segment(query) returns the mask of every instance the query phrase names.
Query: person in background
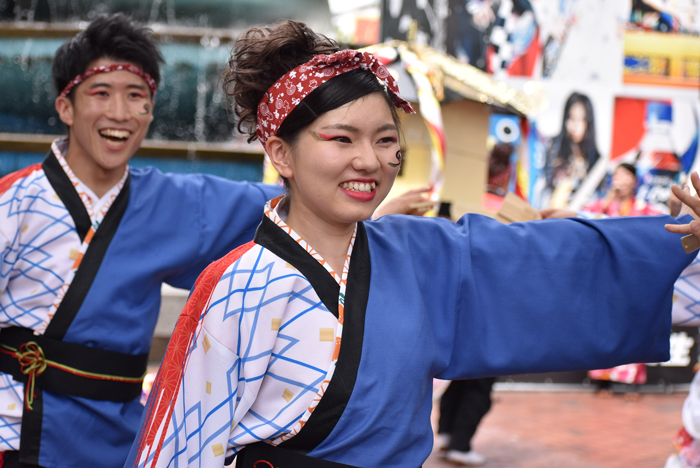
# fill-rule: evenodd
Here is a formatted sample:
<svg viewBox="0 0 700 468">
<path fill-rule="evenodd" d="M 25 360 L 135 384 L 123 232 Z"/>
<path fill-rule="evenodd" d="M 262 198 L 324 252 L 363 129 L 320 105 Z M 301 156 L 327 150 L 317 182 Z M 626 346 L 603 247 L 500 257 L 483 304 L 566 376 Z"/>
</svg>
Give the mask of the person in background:
<svg viewBox="0 0 700 468">
<path fill-rule="evenodd" d="M 545 166 L 546 188 L 549 198 L 549 206 L 553 208 L 564 208 L 572 196 L 586 177 L 589 171 L 600 157 L 596 144 L 596 133 L 593 107 L 590 99 L 585 94 L 574 93 L 566 101 L 564 111 L 561 130 L 558 136 L 554 138 L 548 150 Z"/>
<path fill-rule="evenodd" d="M 445 460 L 469 466 L 476 466 L 483 465 L 487 460 L 485 456 L 472 450 L 472 439 L 476 432 L 481 421 L 491 408 L 492 402 L 491 394 L 493 385 L 496 381 L 496 377 L 486 377 L 478 379 L 455 380 L 451 382 L 440 400 L 440 413 L 437 442 L 440 450 L 444 452 Z"/>
<path fill-rule="evenodd" d="M 661 212 L 642 199 L 636 199 L 635 194 L 638 181 L 635 168 L 632 164 L 626 163 L 622 163 L 617 167 L 613 173 L 611 183 L 608 192 L 605 197 L 597 200 L 585 206 L 582 210 L 591 213 L 604 214 L 611 217 L 626 216 L 659 215 Z"/>
<path fill-rule="evenodd" d="M 512 167 L 510 159 L 513 152 L 513 146 L 507 143 L 498 143 L 492 148 L 489 159 L 489 167 L 488 178 L 482 202 L 484 209 L 491 212 L 498 212 L 502 204 L 510 183 L 512 171 Z"/>
</svg>

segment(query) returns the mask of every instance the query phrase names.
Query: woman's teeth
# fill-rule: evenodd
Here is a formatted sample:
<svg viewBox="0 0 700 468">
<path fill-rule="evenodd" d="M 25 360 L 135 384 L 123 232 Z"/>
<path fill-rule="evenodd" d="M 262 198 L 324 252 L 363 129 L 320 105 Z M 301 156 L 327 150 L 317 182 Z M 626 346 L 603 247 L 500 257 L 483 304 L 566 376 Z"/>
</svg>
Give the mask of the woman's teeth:
<svg viewBox="0 0 700 468">
<path fill-rule="evenodd" d="M 341 184 L 340 183 L 340 187 L 344 189 L 353 191 L 357 192 L 361 192 L 368 193 L 374 190 L 376 186 L 376 182 L 363 183 L 361 182 L 345 182 Z"/>
</svg>

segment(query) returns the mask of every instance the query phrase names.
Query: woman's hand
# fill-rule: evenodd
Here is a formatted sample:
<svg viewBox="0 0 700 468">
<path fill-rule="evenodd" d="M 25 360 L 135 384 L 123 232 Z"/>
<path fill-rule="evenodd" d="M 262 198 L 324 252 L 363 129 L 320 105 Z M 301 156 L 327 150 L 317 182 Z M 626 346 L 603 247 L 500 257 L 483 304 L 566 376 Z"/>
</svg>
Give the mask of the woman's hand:
<svg viewBox="0 0 700 468">
<path fill-rule="evenodd" d="M 673 195 L 679 199 L 682 204 L 680 209 L 679 216 L 686 214 L 690 214 L 695 219 L 688 224 L 669 224 L 664 227 L 670 232 L 681 234 L 692 234 L 700 240 L 700 211 L 700 199 L 696 193 L 700 193 L 700 176 L 695 172 L 690 175 L 690 181 L 695 189 L 696 195 L 691 195 L 689 187 L 684 190 L 677 186 L 672 187 Z"/>
</svg>

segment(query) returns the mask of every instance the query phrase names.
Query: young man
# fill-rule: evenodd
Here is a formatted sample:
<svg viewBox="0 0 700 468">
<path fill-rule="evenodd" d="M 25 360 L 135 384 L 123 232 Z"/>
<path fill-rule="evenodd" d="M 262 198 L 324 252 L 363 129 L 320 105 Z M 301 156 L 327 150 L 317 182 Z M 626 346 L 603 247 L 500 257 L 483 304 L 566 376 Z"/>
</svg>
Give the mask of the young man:
<svg viewBox="0 0 700 468">
<path fill-rule="evenodd" d="M 68 129 L 68 138 L 55 140 L 45 161 L 0 179 L 0 421 L 0 451 L 5 453 L 5 467 L 121 467 L 126 459 L 143 411 L 139 399 L 149 348 L 159 309 L 161 283 L 189 289 L 207 264 L 252 238 L 262 216 L 265 201 L 274 196 L 277 189 L 256 184 L 239 183 L 202 175 L 165 175 L 154 169 L 134 170 L 127 163 L 138 149 L 150 125 L 162 58 L 147 30 L 121 15 L 98 18 L 85 30 L 59 48 L 53 62 L 53 78 L 58 94 L 56 110 Z"/>
</svg>

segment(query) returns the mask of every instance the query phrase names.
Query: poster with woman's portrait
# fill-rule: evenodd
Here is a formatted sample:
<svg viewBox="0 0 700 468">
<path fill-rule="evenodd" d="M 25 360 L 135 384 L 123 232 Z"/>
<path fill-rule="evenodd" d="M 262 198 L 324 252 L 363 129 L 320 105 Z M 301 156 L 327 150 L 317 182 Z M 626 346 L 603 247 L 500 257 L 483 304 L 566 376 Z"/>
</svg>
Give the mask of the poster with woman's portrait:
<svg viewBox="0 0 700 468">
<path fill-rule="evenodd" d="M 535 135 L 530 134 L 529 139 L 540 143 L 530 150 L 536 154 L 530 167 L 530 174 L 536 180 L 529 198 L 532 204 L 539 208 L 565 208 L 578 209 L 596 196 L 604 185 L 607 167 L 609 143 L 611 138 L 612 94 L 604 89 L 581 86 L 573 87 L 552 85 L 548 87 L 550 104 L 546 112 L 538 116 L 532 123 Z"/>
</svg>

